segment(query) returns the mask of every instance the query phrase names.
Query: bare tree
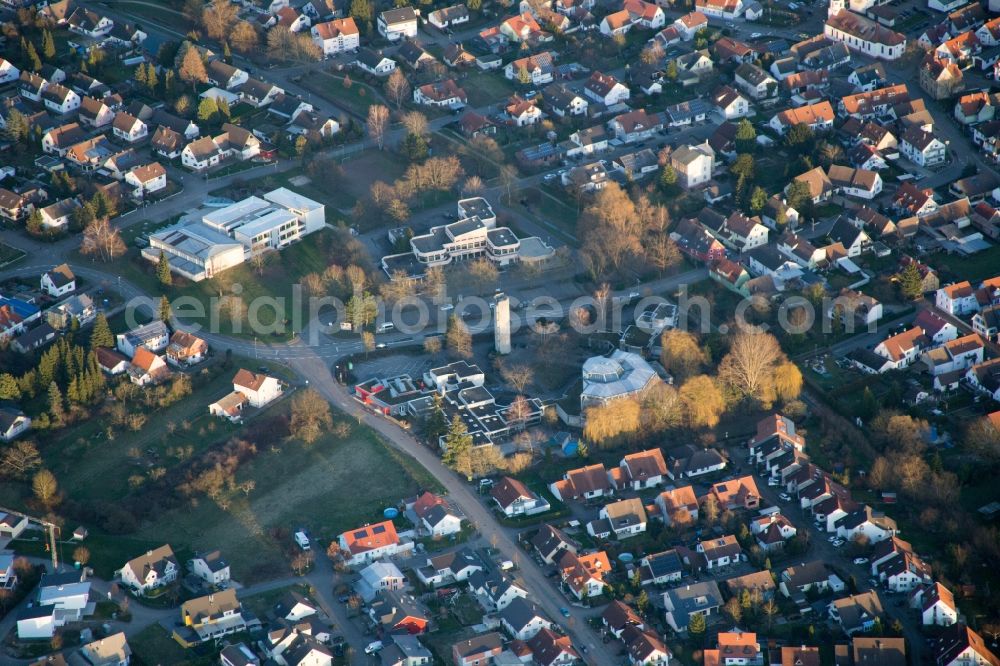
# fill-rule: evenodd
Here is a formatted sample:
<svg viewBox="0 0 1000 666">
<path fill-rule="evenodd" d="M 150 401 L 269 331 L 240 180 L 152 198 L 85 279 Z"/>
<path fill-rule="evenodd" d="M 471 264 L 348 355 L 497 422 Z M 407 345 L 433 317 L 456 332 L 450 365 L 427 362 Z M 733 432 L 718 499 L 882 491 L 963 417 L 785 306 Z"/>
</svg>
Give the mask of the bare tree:
<svg viewBox="0 0 1000 666">
<path fill-rule="evenodd" d="M 227 0 L 213 0 L 212 4 L 202 12 L 202 22 L 210 39 L 221 41 L 226 41 L 229 34 L 238 20 L 238 6 Z"/>
<path fill-rule="evenodd" d="M 477 194 L 483 190 L 484 186 L 481 176 L 473 175 L 466 179 L 462 187 L 463 193 L 470 196 Z"/>
<path fill-rule="evenodd" d="M 766 400 L 774 393 L 774 372 L 776 365 L 786 359 L 777 340 L 771 334 L 755 332 L 743 329 L 738 331 L 730 340 L 730 351 L 720 362 L 718 374 L 720 380 L 738 395 Z"/>
<path fill-rule="evenodd" d="M 418 111 L 411 111 L 403 115 L 402 122 L 408 133 L 423 137 L 429 133 L 429 125 L 427 117 L 422 113 Z"/>
<path fill-rule="evenodd" d="M 26 440 L 17 441 L 4 451 L 0 461 L 0 468 L 3 474 L 18 478 L 22 478 L 29 472 L 41 466 L 42 459 L 34 442 Z"/>
<path fill-rule="evenodd" d="M 385 90 L 387 98 L 399 109 L 408 98 L 411 91 L 411 87 L 406 77 L 400 69 L 395 69 L 385 82 Z"/>
<path fill-rule="evenodd" d="M 534 371 L 531 366 L 524 364 L 503 363 L 500 369 L 501 377 L 519 394 L 523 394 L 527 385 L 534 379 Z"/>
<path fill-rule="evenodd" d="M 385 134 L 389 123 L 389 109 L 382 105 L 373 105 L 369 107 L 367 119 L 367 128 L 369 134 L 380 150 L 384 149 Z"/>
<path fill-rule="evenodd" d="M 80 250 L 82 254 L 100 259 L 105 262 L 109 262 L 122 255 L 127 249 L 118 230 L 113 227 L 108 219 L 97 219 L 90 223 L 84 231 Z"/>
</svg>

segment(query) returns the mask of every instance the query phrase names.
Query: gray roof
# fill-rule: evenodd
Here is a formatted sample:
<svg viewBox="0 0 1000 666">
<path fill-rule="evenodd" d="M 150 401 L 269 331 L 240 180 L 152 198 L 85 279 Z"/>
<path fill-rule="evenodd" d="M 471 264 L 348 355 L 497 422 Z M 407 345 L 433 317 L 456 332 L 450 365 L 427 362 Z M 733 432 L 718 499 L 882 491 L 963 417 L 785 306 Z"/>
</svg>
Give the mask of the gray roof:
<svg viewBox="0 0 1000 666">
<path fill-rule="evenodd" d="M 677 617 L 678 626 L 687 626 L 687 619 L 690 614 L 696 612 L 704 612 L 708 609 L 716 608 L 722 604 L 722 596 L 716 581 L 707 581 L 669 590 L 663 594 L 665 598 L 669 598 L 674 609 L 674 613 Z"/>
<path fill-rule="evenodd" d="M 535 604 L 520 597 L 513 600 L 508 606 L 501 611 L 501 618 L 508 624 L 516 630 L 519 630 L 527 625 L 536 617 L 540 617 L 547 620 L 543 612 Z"/>
</svg>

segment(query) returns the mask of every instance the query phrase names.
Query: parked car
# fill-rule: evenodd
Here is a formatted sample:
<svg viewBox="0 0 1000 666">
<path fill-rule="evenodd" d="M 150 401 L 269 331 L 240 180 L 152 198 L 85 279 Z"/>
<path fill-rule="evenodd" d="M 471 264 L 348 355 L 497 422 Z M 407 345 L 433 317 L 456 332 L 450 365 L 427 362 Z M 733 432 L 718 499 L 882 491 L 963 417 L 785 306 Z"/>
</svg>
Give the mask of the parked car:
<svg viewBox="0 0 1000 666">
<path fill-rule="evenodd" d="M 853 560 L 853 564 L 860 565 L 864 565 L 868 563 L 869 559 L 865 557 L 858 557 Z"/>
<path fill-rule="evenodd" d="M 560 613 L 565 617 L 570 617 L 570 611 L 565 607 L 560 607 Z"/>
<path fill-rule="evenodd" d="M 373 641 L 367 645 L 365 649 L 365 653 L 369 655 L 376 654 L 384 648 L 382 641 Z"/>
<path fill-rule="evenodd" d="M 778 496 L 779 500 L 786 502 L 792 501 L 792 497 L 787 493 L 782 492 Z"/>
<path fill-rule="evenodd" d="M 846 540 L 842 538 L 837 538 L 837 539 L 832 542 L 831 542 L 833 546 L 838 548 L 846 544 Z"/>
</svg>

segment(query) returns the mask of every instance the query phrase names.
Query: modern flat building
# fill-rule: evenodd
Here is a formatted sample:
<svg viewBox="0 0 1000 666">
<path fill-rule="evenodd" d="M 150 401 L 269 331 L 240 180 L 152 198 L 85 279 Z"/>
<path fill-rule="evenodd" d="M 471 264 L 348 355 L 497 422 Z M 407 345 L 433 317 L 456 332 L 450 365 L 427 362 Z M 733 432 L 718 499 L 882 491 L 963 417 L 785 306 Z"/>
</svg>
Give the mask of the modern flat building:
<svg viewBox="0 0 1000 666">
<path fill-rule="evenodd" d="M 477 197 L 458 201 L 458 220 L 449 224 L 430 228 L 428 233 L 415 236 L 410 239 L 411 252 L 385 256 L 382 260 L 382 268 L 390 278 L 421 279 L 427 268 L 483 258 L 487 259 L 501 267 L 512 265 L 521 261 L 530 262 L 543 261 L 552 256 L 554 250 L 536 237 L 521 239 L 508 227 L 496 227 L 496 217 L 487 199 Z"/>
<path fill-rule="evenodd" d="M 173 271 L 193 281 L 208 279 L 222 271 L 240 264 L 254 255 L 271 250 L 280 250 L 325 226 L 325 206 L 285 188 L 278 188 L 259 197 L 252 196 L 228 206 L 189 216 L 178 223 L 151 235 L 149 240 L 150 245 L 141 252 L 147 260 L 157 262 L 161 252 L 166 255 Z"/>
</svg>

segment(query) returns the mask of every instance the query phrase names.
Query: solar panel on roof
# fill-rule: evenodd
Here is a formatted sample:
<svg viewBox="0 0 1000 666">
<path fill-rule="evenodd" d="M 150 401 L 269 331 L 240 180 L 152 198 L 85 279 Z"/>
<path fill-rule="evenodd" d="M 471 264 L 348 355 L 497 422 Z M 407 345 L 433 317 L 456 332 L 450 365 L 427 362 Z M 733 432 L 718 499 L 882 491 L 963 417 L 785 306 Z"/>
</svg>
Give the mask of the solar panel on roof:
<svg viewBox="0 0 1000 666">
<path fill-rule="evenodd" d="M 364 530 L 358 530 L 352 535 L 356 539 L 362 539 L 366 537 L 368 533 Z"/>
<path fill-rule="evenodd" d="M 372 532 L 374 534 L 381 534 L 385 532 L 386 530 L 384 526 L 380 525 L 373 527 Z"/>
</svg>

